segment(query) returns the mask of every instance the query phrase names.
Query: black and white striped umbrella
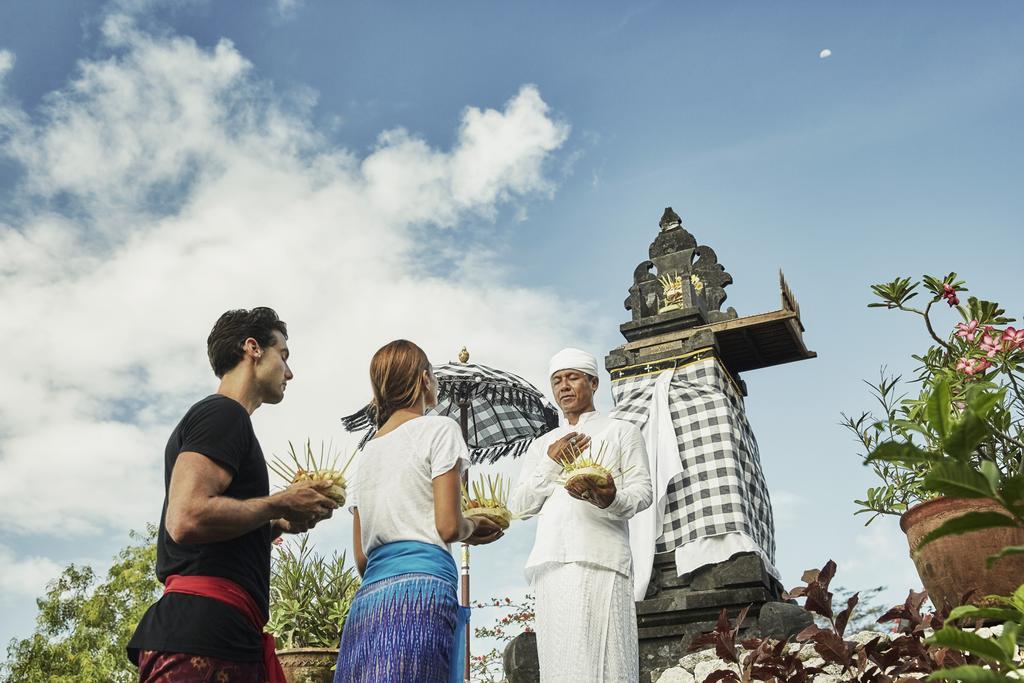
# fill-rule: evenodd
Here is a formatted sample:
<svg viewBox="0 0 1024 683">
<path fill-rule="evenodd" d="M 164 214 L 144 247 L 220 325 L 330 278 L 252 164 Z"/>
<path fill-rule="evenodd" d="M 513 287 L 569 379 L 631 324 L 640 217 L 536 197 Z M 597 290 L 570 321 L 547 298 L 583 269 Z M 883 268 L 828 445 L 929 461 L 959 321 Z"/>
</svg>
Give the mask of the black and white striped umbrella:
<svg viewBox="0 0 1024 683">
<path fill-rule="evenodd" d="M 467 363 L 452 363 L 436 366 L 434 370 L 439 385 L 438 405 L 427 413 L 448 416 L 458 421 L 465 420 L 463 431 L 474 464 L 493 463 L 506 456 L 516 457 L 525 452 L 533 439 L 556 427 L 558 423 L 558 413 L 537 388 L 519 376 L 483 365 Z M 368 430 L 363 443 L 371 437 L 376 430 L 372 406 L 368 405 L 356 413 L 341 419 L 347 431 Z"/>
</svg>

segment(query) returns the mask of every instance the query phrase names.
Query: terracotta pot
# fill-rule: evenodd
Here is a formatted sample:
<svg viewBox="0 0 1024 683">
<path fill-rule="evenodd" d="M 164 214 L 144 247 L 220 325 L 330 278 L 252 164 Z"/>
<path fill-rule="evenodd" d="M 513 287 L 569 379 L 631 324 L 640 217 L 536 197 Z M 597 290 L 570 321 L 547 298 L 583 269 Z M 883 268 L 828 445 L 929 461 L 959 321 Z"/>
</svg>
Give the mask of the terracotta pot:
<svg viewBox="0 0 1024 683">
<path fill-rule="evenodd" d="M 933 604 L 938 608 L 945 604 L 951 607 L 960 605 L 964 595 L 971 592 L 968 602 L 975 605 L 992 605 L 984 598 L 989 595 L 1011 595 L 1024 581 L 1024 555 L 1010 555 L 994 563 L 991 569 L 986 569 L 986 559 L 1008 545 L 1024 545 L 1024 530 L 1017 528 L 985 529 L 941 538 L 921 548 L 920 539 L 949 520 L 970 512 L 1000 511 L 1001 507 L 986 499 L 959 499 L 939 497 L 914 506 L 902 514 L 900 526 L 907 536 L 911 558 Z"/>
<path fill-rule="evenodd" d="M 277 654 L 283 668 L 286 680 L 290 683 L 332 683 L 334 674 L 333 668 L 336 663 L 338 655 L 338 650 L 329 648 L 294 648 L 290 649 L 278 650 Z"/>
</svg>

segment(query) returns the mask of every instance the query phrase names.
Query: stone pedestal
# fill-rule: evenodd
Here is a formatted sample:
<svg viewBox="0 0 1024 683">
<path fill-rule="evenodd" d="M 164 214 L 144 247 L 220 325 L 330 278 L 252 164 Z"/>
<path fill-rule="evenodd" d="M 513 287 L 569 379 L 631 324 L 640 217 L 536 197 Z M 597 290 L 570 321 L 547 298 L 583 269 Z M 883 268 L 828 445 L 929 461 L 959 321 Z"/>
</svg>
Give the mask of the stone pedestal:
<svg viewBox="0 0 1024 683">
<path fill-rule="evenodd" d="M 676 577 L 672 552 L 657 555 L 647 597 L 637 605 L 641 681 L 651 681 L 663 670 L 677 665 L 698 635 L 713 630 L 721 610 L 726 609 L 730 618 L 735 618 L 743 608 L 749 608 L 741 637 L 757 636 L 782 639 L 794 635 L 812 622 L 811 615 L 797 605 L 781 602 L 782 586 L 767 572 L 761 559 L 756 554 L 743 554 L 724 562 L 711 565 L 683 577 Z"/>
<path fill-rule="evenodd" d="M 641 683 L 655 682 L 662 671 L 677 666 L 682 658 L 688 654 L 691 643 L 698 635 L 713 630 L 722 608 L 733 619 L 745 608 L 749 608 L 740 637 L 766 637 L 780 640 L 791 637 L 813 622 L 811 615 L 796 604 L 781 601 L 782 587 L 766 570 L 760 558 L 754 554 L 743 554 L 724 562 L 706 567 L 684 577 L 676 577 L 673 553 L 660 553 L 656 558 L 647 598 L 636 604 L 639 642 L 640 678 Z M 525 633 L 511 641 L 504 651 L 505 676 L 510 683 L 540 683 L 535 634 Z"/>
</svg>

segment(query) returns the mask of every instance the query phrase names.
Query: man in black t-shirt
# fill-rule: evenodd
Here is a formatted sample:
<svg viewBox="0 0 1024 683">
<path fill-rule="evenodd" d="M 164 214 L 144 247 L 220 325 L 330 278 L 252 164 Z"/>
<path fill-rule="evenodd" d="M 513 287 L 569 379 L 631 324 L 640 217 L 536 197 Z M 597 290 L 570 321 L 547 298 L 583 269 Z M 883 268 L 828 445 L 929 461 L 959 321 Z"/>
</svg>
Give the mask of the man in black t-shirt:
<svg viewBox="0 0 1024 683">
<path fill-rule="evenodd" d="M 228 311 L 218 319 L 208 339 L 208 355 L 215 374 L 222 379 L 217 392 L 192 406 L 173 431 L 165 449 L 165 496 L 158 535 L 157 576 L 165 585 L 165 595 L 145 613 L 128 645 L 128 657 L 140 667 L 140 681 L 203 681 L 210 680 L 275 681 L 277 675 L 272 642 L 261 633 L 268 617 L 271 541 L 281 533 L 301 533 L 331 515 L 337 504 L 324 495 L 329 482 L 300 482 L 270 496 L 267 465 L 249 417 L 263 403 L 276 404 L 283 400 L 286 384 L 294 377 L 288 365 L 287 328 L 271 308 Z"/>
</svg>

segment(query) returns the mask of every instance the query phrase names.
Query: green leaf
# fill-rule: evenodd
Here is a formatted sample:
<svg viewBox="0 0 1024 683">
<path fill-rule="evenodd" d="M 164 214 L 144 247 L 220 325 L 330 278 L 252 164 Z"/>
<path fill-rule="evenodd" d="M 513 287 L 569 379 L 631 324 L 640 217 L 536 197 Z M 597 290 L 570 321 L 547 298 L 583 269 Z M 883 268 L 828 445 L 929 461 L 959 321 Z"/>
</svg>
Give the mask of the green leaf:
<svg viewBox="0 0 1024 683">
<path fill-rule="evenodd" d="M 974 633 L 963 631 L 957 628 L 949 626 L 944 626 L 924 642 L 931 644 L 935 644 L 974 654 L 990 661 L 1005 664 L 1012 662 L 1012 657 L 1007 655 L 997 642 L 978 636 Z M 965 679 L 945 679 L 949 680 L 967 680 Z"/>
<path fill-rule="evenodd" d="M 1011 608 L 987 607 L 977 607 L 973 605 L 963 605 L 955 608 L 951 611 L 947 618 L 947 622 L 962 619 L 997 619 L 1002 621 L 1013 620 L 1021 618 L 1021 613 L 1015 609 Z"/>
<path fill-rule="evenodd" d="M 924 680 L 933 681 L 963 681 L 967 683 L 1019 683 L 1019 679 L 1011 679 L 1004 674 L 977 666 L 965 665 L 946 669 L 941 669 L 931 674 Z"/>
<path fill-rule="evenodd" d="M 989 429 L 982 418 L 968 410 L 943 441 L 943 450 L 950 455 L 961 460 L 966 460 L 974 450 L 989 434 Z"/>
<path fill-rule="evenodd" d="M 909 464 L 931 462 L 940 460 L 941 456 L 923 450 L 911 443 L 907 442 L 902 443 L 889 441 L 878 445 L 865 459 L 865 463 L 879 461 L 909 463 Z"/>
<path fill-rule="evenodd" d="M 935 385 L 931 394 L 928 399 L 926 415 L 929 425 L 941 438 L 945 439 L 951 431 L 951 409 L 952 401 L 948 381 L 942 378 Z"/>
<path fill-rule="evenodd" d="M 924 487 L 949 497 L 960 498 L 982 498 L 986 497 L 997 498 L 998 494 L 992 487 L 988 479 L 969 465 L 960 461 L 946 460 L 933 465 L 924 480 Z"/>
<path fill-rule="evenodd" d="M 1019 611 L 1024 612 L 1024 584 L 1021 584 L 1008 599 L 1002 598 Z"/>
<path fill-rule="evenodd" d="M 998 391 L 991 391 L 984 388 L 976 387 L 972 387 L 968 389 L 967 404 L 969 412 L 982 419 L 986 418 L 993 407 L 1001 402 L 1005 395 L 1005 388 Z"/>
<path fill-rule="evenodd" d="M 895 419 L 889 423 L 894 427 L 898 428 L 904 431 L 916 431 L 928 438 L 932 438 L 932 434 L 927 431 L 924 427 L 917 423 L 909 420 Z"/>
<path fill-rule="evenodd" d="M 1017 639 L 1020 628 L 1019 624 L 1015 621 L 1010 620 L 1004 623 L 1002 632 L 996 640 L 1008 658 L 1012 660 L 1017 651 Z"/>
<path fill-rule="evenodd" d="M 994 492 L 998 492 L 1000 485 L 1000 473 L 994 462 L 986 460 L 987 461 L 982 462 L 980 468 L 981 473 L 986 479 Z"/>
<path fill-rule="evenodd" d="M 921 539 L 919 548 L 945 536 L 954 535 L 982 529 L 1008 527 L 1016 527 L 1017 525 L 1013 519 L 997 512 L 969 512 L 947 521 Z"/>
</svg>

